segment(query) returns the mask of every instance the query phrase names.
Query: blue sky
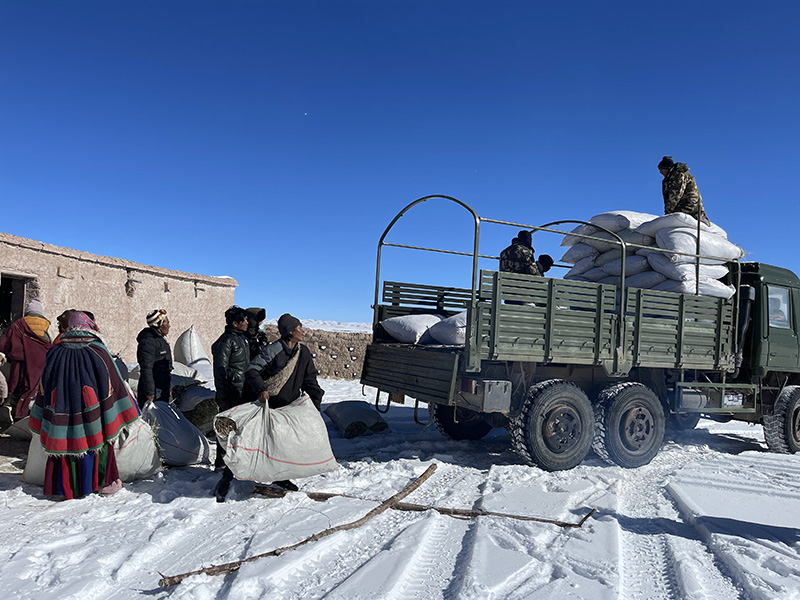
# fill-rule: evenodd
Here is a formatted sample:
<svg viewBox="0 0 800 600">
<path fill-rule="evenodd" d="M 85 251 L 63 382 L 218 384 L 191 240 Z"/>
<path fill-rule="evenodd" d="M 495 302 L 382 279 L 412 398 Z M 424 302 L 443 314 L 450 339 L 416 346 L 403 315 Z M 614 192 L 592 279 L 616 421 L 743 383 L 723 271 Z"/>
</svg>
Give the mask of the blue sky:
<svg viewBox="0 0 800 600">
<path fill-rule="evenodd" d="M 305 319 L 370 321 L 377 241 L 400 208 L 429 193 L 453 196 L 471 205 L 481 216 L 536 225 L 563 219 L 581 219 L 615 208 L 660 214 L 663 209 L 657 163 L 665 153 L 691 166 L 709 214 L 752 259 L 800 270 L 796 245 L 798 216 L 797 172 L 800 161 L 800 2 L 490 1 L 244 1 L 0 0 L 0 231 L 167 268 L 238 279 L 237 304 L 266 306 L 271 318 L 289 311 Z M 469 250 L 472 230 L 465 212 L 443 202 L 430 202 L 404 217 L 388 241 Z M 468 284 L 469 264 L 462 259 L 386 249 L 386 278 Z M 517 230 L 485 227 L 482 252 L 497 255 Z M 552 236 L 533 239 L 537 250 L 560 256 L 559 241 Z"/>
</svg>

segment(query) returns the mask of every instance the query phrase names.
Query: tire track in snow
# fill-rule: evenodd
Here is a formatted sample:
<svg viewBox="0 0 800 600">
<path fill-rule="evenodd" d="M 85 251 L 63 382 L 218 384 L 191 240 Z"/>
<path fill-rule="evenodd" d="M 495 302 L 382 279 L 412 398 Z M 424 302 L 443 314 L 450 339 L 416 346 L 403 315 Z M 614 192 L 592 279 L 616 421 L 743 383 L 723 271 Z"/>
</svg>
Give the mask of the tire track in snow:
<svg viewBox="0 0 800 600">
<path fill-rule="evenodd" d="M 694 462 L 717 458 L 716 453 L 708 450 L 685 452 L 680 446 L 668 445 L 663 448 L 650 464 L 637 469 L 625 470 L 620 468 L 618 520 L 620 531 L 621 590 L 620 597 L 625 600 L 669 600 L 687 598 L 724 598 L 732 600 L 742 597 L 741 592 L 693 527 L 682 519 L 671 498 L 665 493 L 663 482 L 672 472 Z"/>
<path fill-rule="evenodd" d="M 325 540 L 339 538 L 336 548 L 319 546 L 322 541 L 314 543 L 317 548 L 298 555 L 299 549 L 292 552 L 293 558 L 279 557 L 285 562 L 278 568 L 272 568 L 263 592 L 280 592 L 285 599 L 321 597 L 350 599 L 361 598 L 441 598 L 444 590 L 451 584 L 455 567 L 465 536 L 472 524 L 468 521 L 455 519 L 432 512 L 405 512 L 389 510 L 356 530 L 343 531 Z M 428 482 L 407 498 L 408 502 L 439 505 L 448 502 L 459 507 L 473 506 L 480 495 L 479 488 L 486 475 L 472 468 L 465 476 L 464 468 L 439 464 L 439 469 Z M 375 505 L 366 503 L 358 512 L 359 517 Z M 342 498 L 341 502 L 360 502 Z"/>
</svg>

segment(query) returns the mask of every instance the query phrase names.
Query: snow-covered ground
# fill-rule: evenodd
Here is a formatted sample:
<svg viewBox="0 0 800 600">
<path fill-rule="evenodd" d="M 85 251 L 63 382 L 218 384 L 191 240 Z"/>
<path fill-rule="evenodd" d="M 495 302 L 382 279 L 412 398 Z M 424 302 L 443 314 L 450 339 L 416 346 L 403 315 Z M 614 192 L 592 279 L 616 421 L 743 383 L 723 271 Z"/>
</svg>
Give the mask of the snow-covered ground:
<svg viewBox="0 0 800 600">
<path fill-rule="evenodd" d="M 509 448 L 508 434 L 498 429 L 479 442 L 457 442 L 413 423 L 413 407 L 394 406 L 385 417 L 391 427 L 386 433 L 346 440 L 325 417 L 340 470 L 297 482 L 304 491 L 343 492 L 363 499 L 337 498 L 319 503 L 298 492 L 279 499 L 252 494 L 252 484 L 236 482 L 224 504 L 216 503 L 210 493 L 218 477 L 208 465 L 167 469 L 154 480 L 128 484 L 115 496 L 56 502 L 43 498 L 41 488 L 21 482 L 22 458 L 0 458 L 0 502 L 4 532 L 0 542 L 0 598 L 77 599 L 163 598 L 188 599 L 422 598 L 615 599 L 800 599 L 800 456 L 768 453 L 760 427 L 702 421 L 695 431 L 671 433 L 653 463 L 631 471 L 608 465 L 592 456 L 572 471 L 549 473 L 522 465 Z M 169 589 L 159 588 L 160 574 L 173 575 L 252 556 L 295 543 L 325 529 L 356 520 L 413 481 L 434 463 L 438 470 L 405 500 L 420 504 L 493 511 L 577 522 L 592 509 L 598 509 L 580 529 L 494 516 L 455 518 L 435 512 L 386 511 L 357 529 L 340 532 L 281 555 L 244 564 L 239 571 L 217 576 L 196 575 Z M 327 392 L 323 404 L 363 398 L 357 382 L 321 381 Z"/>
</svg>

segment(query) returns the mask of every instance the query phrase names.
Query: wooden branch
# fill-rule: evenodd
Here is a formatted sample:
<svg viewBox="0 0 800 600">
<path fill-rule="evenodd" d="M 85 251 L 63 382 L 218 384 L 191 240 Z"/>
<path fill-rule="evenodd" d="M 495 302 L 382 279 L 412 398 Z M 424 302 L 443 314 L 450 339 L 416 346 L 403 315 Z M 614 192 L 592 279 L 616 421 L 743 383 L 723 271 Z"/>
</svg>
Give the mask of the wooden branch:
<svg viewBox="0 0 800 600">
<path fill-rule="evenodd" d="M 243 563 L 255 561 L 265 557 L 278 556 L 310 542 L 316 541 L 337 532 L 357 528 L 383 512 L 391 508 L 401 500 L 415 490 L 426 480 L 431 476 L 436 469 L 436 464 L 431 464 L 423 474 L 404 489 L 385 501 L 361 518 L 356 521 L 327 529 L 293 545 L 280 548 L 248 558 L 233 562 L 220 565 L 214 565 L 191 572 L 172 576 L 165 576 L 159 572 L 160 577 L 159 586 L 164 587 L 176 585 L 189 576 L 201 574 L 215 575 L 234 571 L 239 569 Z"/>
<path fill-rule="evenodd" d="M 400 502 L 391 507 L 396 510 L 407 511 L 417 511 L 421 512 L 431 510 L 450 516 L 465 517 L 494 516 L 519 520 L 545 523 L 567 528 L 580 528 L 590 516 L 598 511 L 594 508 L 577 523 L 573 523 L 539 517 L 527 516 L 496 512 L 479 509 L 465 509 L 431 506 L 433 505 L 422 505 L 404 502 Z M 306 492 L 308 497 L 316 501 L 325 501 L 331 498 L 341 497 L 371 501 L 366 499 L 344 494 L 317 492 Z"/>
</svg>

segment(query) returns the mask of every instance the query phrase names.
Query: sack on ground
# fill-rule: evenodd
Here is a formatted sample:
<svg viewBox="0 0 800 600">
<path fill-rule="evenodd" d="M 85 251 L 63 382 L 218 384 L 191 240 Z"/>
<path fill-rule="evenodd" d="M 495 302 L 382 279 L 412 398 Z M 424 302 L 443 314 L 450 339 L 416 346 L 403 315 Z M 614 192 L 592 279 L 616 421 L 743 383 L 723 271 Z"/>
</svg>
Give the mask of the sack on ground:
<svg viewBox="0 0 800 600">
<path fill-rule="evenodd" d="M 340 430 L 345 438 L 349 439 L 363 435 L 370 435 L 388 430 L 388 425 L 371 405 L 363 401 L 354 400 L 340 402 L 329 405 L 324 412 Z"/>
<path fill-rule="evenodd" d="M 197 428 L 178 410 L 171 404 L 161 401 L 147 403 L 142 410 L 142 416 L 153 428 L 157 436 L 159 449 L 162 459 L 167 465 L 178 466 L 210 462 L 210 446 L 208 441 Z"/>
<path fill-rule="evenodd" d="M 11 424 L 4 432 L 15 438 L 25 440 L 30 440 L 32 436 L 32 433 L 29 426 L 29 417 L 27 416 L 22 419 Z"/>
<path fill-rule="evenodd" d="M 299 399 L 287 406 L 274 409 L 261 402 L 256 402 L 240 405 L 216 415 L 214 426 L 218 439 L 226 452 L 224 461 L 237 478 L 266 484 L 276 481 L 307 477 L 335 470 L 338 466 L 331 449 L 326 426 L 320 414 L 309 397 L 304 393 Z M 231 420 L 235 425 L 235 429 L 230 431 Z"/>
<path fill-rule="evenodd" d="M 153 429 L 144 419 L 140 417 L 124 427 L 112 442 L 120 477 L 124 481 L 131 481 L 151 477 L 161 469 L 161 463 Z"/>
<path fill-rule="evenodd" d="M 41 443 L 40 437 L 38 433 L 32 433 L 26 465 L 23 472 L 23 481 L 43 487 L 46 469 L 47 455 Z"/>
</svg>

